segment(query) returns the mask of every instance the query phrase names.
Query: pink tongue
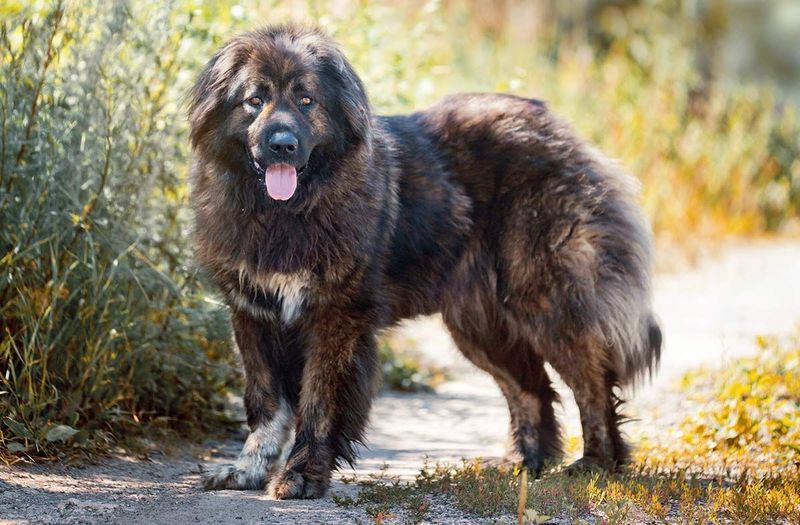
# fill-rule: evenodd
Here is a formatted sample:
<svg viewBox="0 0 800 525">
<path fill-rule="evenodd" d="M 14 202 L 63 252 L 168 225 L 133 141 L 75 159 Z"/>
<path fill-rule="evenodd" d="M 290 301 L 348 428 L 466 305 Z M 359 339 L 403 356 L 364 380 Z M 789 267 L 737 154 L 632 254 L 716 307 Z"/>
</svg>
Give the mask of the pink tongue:
<svg viewBox="0 0 800 525">
<path fill-rule="evenodd" d="M 293 195 L 297 186 L 297 176 L 296 169 L 292 166 L 285 164 L 275 164 L 268 167 L 265 173 L 266 185 L 268 194 L 275 200 L 289 200 Z"/>
</svg>

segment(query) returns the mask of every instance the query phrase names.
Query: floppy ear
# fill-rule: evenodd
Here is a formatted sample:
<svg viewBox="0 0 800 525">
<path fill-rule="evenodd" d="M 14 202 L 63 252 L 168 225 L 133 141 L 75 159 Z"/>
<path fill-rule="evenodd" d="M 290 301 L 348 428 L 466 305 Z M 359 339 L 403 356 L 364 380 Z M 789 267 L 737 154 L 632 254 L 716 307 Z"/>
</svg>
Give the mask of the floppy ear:
<svg viewBox="0 0 800 525">
<path fill-rule="evenodd" d="M 333 44 L 327 47 L 326 53 L 322 56 L 327 72 L 337 85 L 336 95 L 348 125 L 347 132 L 351 138 L 363 140 L 367 139 L 371 130 L 371 110 L 365 88 L 361 80 L 351 65 L 340 50 Z"/>
<path fill-rule="evenodd" d="M 188 115 L 190 127 L 190 136 L 193 147 L 197 148 L 207 132 L 221 122 L 222 112 L 231 90 L 232 80 L 244 61 L 244 43 L 239 39 L 234 39 L 222 48 L 209 60 L 189 94 Z"/>
</svg>

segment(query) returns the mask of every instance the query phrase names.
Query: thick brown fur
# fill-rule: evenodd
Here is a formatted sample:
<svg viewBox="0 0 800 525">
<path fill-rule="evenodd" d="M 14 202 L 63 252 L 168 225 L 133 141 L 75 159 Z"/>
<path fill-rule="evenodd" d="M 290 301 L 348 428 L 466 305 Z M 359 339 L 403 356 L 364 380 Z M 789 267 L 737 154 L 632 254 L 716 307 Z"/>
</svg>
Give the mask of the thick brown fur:
<svg viewBox="0 0 800 525">
<path fill-rule="evenodd" d="M 375 333 L 405 318 L 440 312 L 462 353 L 495 378 L 510 406 L 512 447 L 508 457 L 536 471 L 561 455 L 559 428 L 552 409 L 556 395 L 543 363 L 549 362 L 575 394 L 583 426 L 584 456 L 576 467 L 616 468 L 628 459 L 628 448 L 618 429 L 618 389 L 650 373 L 660 358 L 661 334 L 650 308 L 651 246 L 649 229 L 636 205 L 632 178 L 580 139 L 541 102 L 509 95 L 479 94 L 453 96 L 424 111 L 406 116 L 374 117 L 361 81 L 336 45 L 319 30 L 281 25 L 235 37 L 211 59 L 190 96 L 191 137 L 196 157 L 193 173 L 194 238 L 197 258 L 215 280 L 231 308 L 236 344 L 243 360 L 246 377 L 245 402 L 251 433 L 237 462 L 206 474 L 206 488 L 268 488 L 274 498 L 324 496 L 333 468 L 355 460 L 355 444 L 361 441 L 378 381 Z M 298 169 L 298 188 L 288 201 L 271 200 L 266 191 L 263 167 L 278 161 L 265 147 L 276 130 L 293 133 L 299 148 L 287 161 Z"/>
</svg>

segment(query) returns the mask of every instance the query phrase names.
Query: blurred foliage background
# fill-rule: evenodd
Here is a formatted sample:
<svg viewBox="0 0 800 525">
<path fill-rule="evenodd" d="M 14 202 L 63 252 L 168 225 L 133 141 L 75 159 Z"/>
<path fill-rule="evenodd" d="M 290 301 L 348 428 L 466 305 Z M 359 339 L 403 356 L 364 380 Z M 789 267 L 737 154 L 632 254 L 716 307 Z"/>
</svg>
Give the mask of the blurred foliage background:
<svg viewBox="0 0 800 525">
<path fill-rule="evenodd" d="M 337 38 L 364 79 L 376 110 L 385 113 L 408 111 L 429 104 L 445 93 L 467 91 L 507 91 L 543 99 L 607 153 L 617 158 L 643 182 L 642 202 L 651 218 L 660 244 L 686 246 L 733 234 L 797 233 L 800 204 L 800 126 L 797 120 L 800 6 L 791 0 L 761 2 L 754 0 L 496 0 L 383 2 L 296 0 L 282 1 L 0 1 L 0 325 L 0 452 L 7 457 L 57 457 L 98 452 L 147 428 L 190 435 L 230 422 L 225 395 L 237 383 L 224 309 L 193 268 L 187 236 L 186 176 L 189 158 L 183 100 L 196 73 L 215 48 L 234 33 L 262 24 L 292 20 L 317 23 Z M 391 383 L 392 354 L 385 354 Z"/>
</svg>

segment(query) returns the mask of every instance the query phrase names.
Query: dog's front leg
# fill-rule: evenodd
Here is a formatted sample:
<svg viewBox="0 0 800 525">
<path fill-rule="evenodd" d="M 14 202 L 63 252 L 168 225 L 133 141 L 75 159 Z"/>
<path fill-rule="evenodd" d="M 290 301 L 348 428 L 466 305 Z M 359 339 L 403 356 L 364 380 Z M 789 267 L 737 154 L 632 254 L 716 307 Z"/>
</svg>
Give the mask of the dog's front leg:
<svg viewBox="0 0 800 525">
<path fill-rule="evenodd" d="M 341 307 L 330 310 L 315 321 L 301 384 L 296 440 L 283 470 L 270 481 L 269 494 L 276 499 L 297 498 L 316 498 L 324 496 L 329 486 L 331 472 L 341 461 L 352 463 L 356 457 L 355 445 L 362 439 L 371 403 L 377 387 L 379 370 L 373 330 L 368 315 L 361 311 L 348 310 Z"/>
<path fill-rule="evenodd" d="M 262 319 L 256 319 L 250 313 L 234 310 L 231 315 L 236 344 L 242 358 L 246 380 L 244 401 L 250 433 L 236 461 L 231 464 L 220 465 L 206 471 L 203 477 L 204 487 L 209 490 L 230 489 L 243 490 L 264 488 L 270 472 L 290 438 L 295 422 L 291 400 L 299 387 L 297 379 L 303 361 L 291 358 L 301 353 L 300 349 L 280 348 L 279 338 L 276 334 L 276 326 Z"/>
</svg>

